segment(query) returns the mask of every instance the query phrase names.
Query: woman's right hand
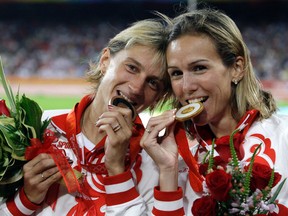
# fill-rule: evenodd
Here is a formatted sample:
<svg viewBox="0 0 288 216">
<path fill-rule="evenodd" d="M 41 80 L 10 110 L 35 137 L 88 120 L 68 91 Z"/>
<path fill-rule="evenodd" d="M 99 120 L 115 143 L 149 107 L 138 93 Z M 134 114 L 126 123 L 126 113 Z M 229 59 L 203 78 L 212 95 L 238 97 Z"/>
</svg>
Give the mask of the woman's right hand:
<svg viewBox="0 0 288 216">
<path fill-rule="evenodd" d="M 175 110 L 169 110 L 160 115 L 155 117 L 151 117 L 146 127 L 146 130 L 140 142 L 141 147 L 147 152 L 154 161 L 159 168 L 160 174 L 160 190 L 171 191 L 177 190 L 178 184 L 178 150 L 174 134 L 174 128 L 176 123 L 175 118 Z M 165 129 L 165 133 L 163 136 L 159 136 L 159 133 Z"/>
<path fill-rule="evenodd" d="M 42 203 L 45 197 L 50 186 L 61 179 L 61 174 L 59 171 L 57 166 L 52 158 L 49 154 L 42 153 L 37 156 L 33 159 L 25 164 L 23 168 L 24 176 L 24 191 L 28 199 L 33 203 L 38 204 Z"/>
</svg>

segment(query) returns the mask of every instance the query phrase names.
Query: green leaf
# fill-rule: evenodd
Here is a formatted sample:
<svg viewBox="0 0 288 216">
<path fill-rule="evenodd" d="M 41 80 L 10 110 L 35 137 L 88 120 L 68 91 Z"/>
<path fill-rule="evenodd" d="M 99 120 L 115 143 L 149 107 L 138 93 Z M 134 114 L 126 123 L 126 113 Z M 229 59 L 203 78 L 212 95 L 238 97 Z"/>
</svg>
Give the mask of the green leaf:
<svg viewBox="0 0 288 216">
<path fill-rule="evenodd" d="M 234 145 L 234 141 L 233 140 L 234 136 L 239 130 L 240 129 L 235 129 L 237 130 L 234 130 L 230 136 L 229 142 L 230 146 L 230 150 L 232 159 L 232 166 L 235 167 L 239 167 L 239 162 L 236 152 Z"/>
<path fill-rule="evenodd" d="M 285 178 L 280 184 L 277 188 L 277 189 L 271 198 L 268 202 L 269 204 L 273 203 L 276 199 L 281 190 L 284 185 L 285 182 L 287 178 Z"/>
<path fill-rule="evenodd" d="M 34 101 L 28 98 L 24 95 L 23 95 L 20 102 L 20 105 L 23 110 L 25 110 L 25 119 L 24 123 L 26 126 L 34 129 L 36 133 L 35 137 L 33 134 L 33 138 L 39 138 L 40 140 L 41 136 L 41 129 L 42 123 L 41 119 L 43 111 L 42 110 L 38 104 Z"/>
<path fill-rule="evenodd" d="M 215 139 L 213 139 L 212 142 L 212 146 L 211 153 L 209 159 L 207 171 L 211 170 L 213 168 L 214 162 L 214 153 L 215 143 Z"/>
<path fill-rule="evenodd" d="M 253 166 L 257 152 L 262 144 L 263 143 L 259 144 L 253 153 L 249 166 L 248 171 L 246 174 L 244 183 L 245 195 L 248 196 L 250 192 L 250 186 L 252 171 Z"/>
<path fill-rule="evenodd" d="M 16 111 L 16 105 L 13 94 L 12 90 L 6 78 L 4 71 L 4 69 L 1 56 L 0 57 L 0 78 L 1 82 L 6 94 L 7 98 L 11 108 L 11 111 L 15 113 Z"/>
</svg>

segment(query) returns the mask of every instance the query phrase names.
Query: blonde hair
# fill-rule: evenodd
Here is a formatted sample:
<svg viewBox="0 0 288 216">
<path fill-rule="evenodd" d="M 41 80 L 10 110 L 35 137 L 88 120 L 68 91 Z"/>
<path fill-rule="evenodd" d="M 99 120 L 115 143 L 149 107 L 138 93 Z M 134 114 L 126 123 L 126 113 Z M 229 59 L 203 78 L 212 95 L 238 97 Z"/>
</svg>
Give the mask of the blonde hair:
<svg viewBox="0 0 288 216">
<path fill-rule="evenodd" d="M 224 13 L 214 9 L 207 8 L 205 9 L 200 9 L 185 13 L 174 18 L 170 31 L 168 42 L 170 42 L 178 38 L 183 35 L 191 34 L 198 35 L 205 35 L 212 39 L 216 48 L 216 50 L 226 67 L 231 67 L 235 62 L 237 56 L 242 56 L 244 59 L 244 75 L 242 80 L 236 85 L 232 83 L 231 105 L 232 109 L 232 115 L 237 121 L 244 115 L 247 110 L 256 109 L 260 111 L 260 118 L 269 118 L 277 109 L 275 101 L 271 94 L 268 92 L 264 91 L 260 82 L 255 75 L 252 65 L 248 49 L 243 39 L 240 31 L 233 20 Z M 179 102 L 174 98 L 174 105 L 179 107 Z"/>
<path fill-rule="evenodd" d="M 155 50 L 155 55 L 151 57 L 154 64 L 160 63 L 160 68 L 163 78 L 164 85 L 163 92 L 159 92 L 160 95 L 163 95 L 158 102 L 160 108 L 170 96 L 172 91 L 170 88 L 168 88 L 170 82 L 166 70 L 167 66 L 166 59 L 167 33 L 165 23 L 160 20 L 161 19 L 147 19 L 135 22 L 129 27 L 125 29 L 113 37 L 108 43 L 107 47 L 110 51 L 111 57 L 117 53 L 122 50 L 131 48 L 136 45 L 140 45 L 150 47 Z M 90 63 L 90 68 L 88 72 L 86 77 L 89 82 L 93 84 L 93 92 L 96 92 L 103 76 L 103 75 L 99 67 L 99 62 L 97 63 Z M 149 107 L 151 112 L 154 108 L 154 104 Z"/>
</svg>

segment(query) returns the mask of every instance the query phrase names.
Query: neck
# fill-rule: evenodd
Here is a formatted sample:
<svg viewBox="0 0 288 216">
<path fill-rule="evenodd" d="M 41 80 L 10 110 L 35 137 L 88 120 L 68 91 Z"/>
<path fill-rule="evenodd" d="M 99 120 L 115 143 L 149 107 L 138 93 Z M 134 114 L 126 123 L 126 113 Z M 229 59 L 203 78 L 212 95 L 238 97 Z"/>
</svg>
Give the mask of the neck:
<svg viewBox="0 0 288 216">
<path fill-rule="evenodd" d="M 219 123 L 217 125 L 213 124 L 209 124 L 212 131 L 217 138 L 224 136 L 229 135 L 235 130 L 237 124 L 236 120 L 231 117 L 231 118 L 223 120 Z"/>
<path fill-rule="evenodd" d="M 98 118 L 96 114 L 96 113 L 93 112 L 93 106 L 91 105 L 87 107 L 82 116 L 81 121 L 81 130 L 84 135 L 93 143 L 96 145 L 100 142 L 105 135 L 104 133 L 99 133 L 98 128 L 97 126 L 96 128 L 96 122 Z"/>
</svg>

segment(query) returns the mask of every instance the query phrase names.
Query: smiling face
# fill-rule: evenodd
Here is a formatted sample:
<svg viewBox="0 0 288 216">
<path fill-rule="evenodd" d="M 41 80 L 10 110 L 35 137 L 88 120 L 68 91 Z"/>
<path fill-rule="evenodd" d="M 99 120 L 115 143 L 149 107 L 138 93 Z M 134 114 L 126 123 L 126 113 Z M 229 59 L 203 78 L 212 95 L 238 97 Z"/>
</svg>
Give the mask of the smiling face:
<svg viewBox="0 0 288 216">
<path fill-rule="evenodd" d="M 125 49 L 117 53 L 112 57 L 108 49 L 105 50 L 100 60 L 100 66 L 104 76 L 97 93 L 97 105 L 103 104 L 102 110 L 106 110 L 110 99 L 115 96 L 122 96 L 132 104 L 139 113 L 144 110 L 149 106 L 158 100 L 163 89 L 163 84 L 162 79 L 164 72 L 163 66 L 158 62 L 154 62 L 153 57 L 156 51 L 146 46 L 135 45 L 128 49 Z"/>
<path fill-rule="evenodd" d="M 234 121 L 231 115 L 230 97 L 231 95 L 231 82 L 239 76 L 234 67 L 228 68 L 224 65 L 220 57 L 216 51 L 213 41 L 209 37 L 201 35 L 184 35 L 173 41 L 169 45 L 167 51 L 168 72 L 170 76 L 173 92 L 182 105 L 185 105 L 194 101 L 202 101 L 204 106 L 204 111 L 198 116 L 193 119 L 194 123 L 198 125 L 202 125 L 209 124 L 217 127 L 222 123 L 230 121 Z"/>
</svg>

